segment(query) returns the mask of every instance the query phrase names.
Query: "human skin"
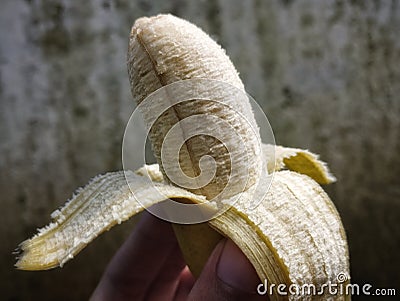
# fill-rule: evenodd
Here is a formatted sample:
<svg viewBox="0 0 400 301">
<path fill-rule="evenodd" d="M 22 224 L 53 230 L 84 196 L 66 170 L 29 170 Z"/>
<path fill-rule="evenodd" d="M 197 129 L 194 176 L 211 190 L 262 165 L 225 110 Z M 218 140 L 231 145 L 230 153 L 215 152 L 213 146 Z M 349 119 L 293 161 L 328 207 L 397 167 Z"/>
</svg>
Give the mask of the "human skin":
<svg viewBox="0 0 400 301">
<path fill-rule="evenodd" d="M 197 280 L 193 277 L 185 263 L 173 230 L 170 223 L 161 220 L 144 211 L 142 218 L 135 229 L 110 262 L 91 298 L 92 301 L 109 300 L 155 300 L 172 301 L 195 300 L 265 300 L 266 296 L 261 296 L 256 293 L 256 288 L 260 281 L 252 265 L 236 245 L 230 239 L 224 239 L 219 242 L 210 256 L 201 274 Z"/>
</svg>

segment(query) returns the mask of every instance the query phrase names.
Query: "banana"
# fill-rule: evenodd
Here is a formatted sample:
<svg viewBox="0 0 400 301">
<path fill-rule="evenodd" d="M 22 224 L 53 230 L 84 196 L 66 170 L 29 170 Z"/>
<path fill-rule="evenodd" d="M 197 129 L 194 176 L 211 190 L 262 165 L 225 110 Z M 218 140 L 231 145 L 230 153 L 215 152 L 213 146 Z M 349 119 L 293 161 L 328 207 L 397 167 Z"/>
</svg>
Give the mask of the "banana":
<svg viewBox="0 0 400 301">
<path fill-rule="evenodd" d="M 338 285 L 342 282 L 336 277 L 340 274 L 349 275 L 349 256 L 345 232 L 339 215 L 333 203 L 319 185 L 336 181 L 324 162 L 320 161 L 317 155 L 305 150 L 262 144 L 258 128 L 249 101 L 232 97 L 232 90 L 224 89 L 227 84 L 244 93 L 244 87 L 235 68 L 223 49 L 197 26 L 171 15 L 159 15 L 154 17 L 137 19 L 131 31 L 128 54 L 128 71 L 133 96 L 140 107 L 158 164 L 146 165 L 135 171 L 115 172 L 97 176 L 75 194 L 63 207 L 52 214 L 52 222 L 19 246 L 21 253 L 15 267 L 25 270 L 43 270 L 63 265 L 100 234 L 143 210 L 168 199 L 173 199 L 183 203 L 199 204 L 203 210 L 213 212 L 222 211 L 207 222 L 190 225 L 174 225 L 174 229 L 186 261 L 194 275 L 199 275 L 209 255 L 222 236 L 232 239 L 252 263 L 261 281 L 276 284 L 296 285 L 313 284 L 319 290 L 329 283 Z M 189 86 L 194 78 L 209 98 L 190 98 L 190 101 L 178 102 L 171 95 L 177 91 L 167 90 L 162 102 L 150 98 L 159 89 L 186 80 Z M 311 297 L 303 294 L 293 295 L 271 294 L 270 300 L 303 300 Z M 349 297 L 342 293 L 333 295 L 325 290 L 317 296 L 321 300 L 344 300 Z M 199 116 L 210 121 L 202 128 Z M 173 158 L 164 151 L 170 147 L 175 153 Z M 212 84 L 209 79 L 226 85 Z M 197 122 L 184 122 L 191 118 Z M 154 114 L 161 110 L 162 114 Z"/>
</svg>

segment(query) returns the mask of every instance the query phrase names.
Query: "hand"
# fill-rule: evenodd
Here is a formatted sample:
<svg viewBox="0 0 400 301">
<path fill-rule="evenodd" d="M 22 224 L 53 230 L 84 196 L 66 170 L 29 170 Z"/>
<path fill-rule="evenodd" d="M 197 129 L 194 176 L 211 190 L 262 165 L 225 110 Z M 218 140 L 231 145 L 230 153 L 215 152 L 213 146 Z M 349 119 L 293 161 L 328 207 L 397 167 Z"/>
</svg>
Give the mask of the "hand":
<svg viewBox="0 0 400 301">
<path fill-rule="evenodd" d="M 265 300 L 266 296 L 257 296 L 256 289 L 260 281 L 252 265 L 236 245 L 230 239 L 224 239 L 216 246 L 198 279 L 194 279 L 184 261 L 172 228 L 170 223 L 160 220 L 148 213 L 144 212 L 134 231 L 112 259 L 91 298 L 92 301 L 109 300 L 151 300 L 173 301 L 194 300 L 210 301 L 217 300 Z"/>
</svg>

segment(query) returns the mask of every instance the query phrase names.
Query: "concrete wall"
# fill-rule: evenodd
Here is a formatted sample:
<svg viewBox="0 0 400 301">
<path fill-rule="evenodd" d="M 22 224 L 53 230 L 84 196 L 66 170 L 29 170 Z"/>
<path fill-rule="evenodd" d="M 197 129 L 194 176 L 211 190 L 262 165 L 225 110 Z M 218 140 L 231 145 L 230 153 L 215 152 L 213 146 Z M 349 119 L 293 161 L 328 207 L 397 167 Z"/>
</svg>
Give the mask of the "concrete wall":
<svg viewBox="0 0 400 301">
<path fill-rule="evenodd" d="M 14 259 L 11 253 L 18 243 L 34 233 L 36 228 L 47 223 L 51 212 L 69 198 L 76 187 L 83 185 L 96 174 L 121 168 L 121 141 L 125 125 L 133 108 L 125 63 L 129 31 L 134 20 L 140 16 L 169 12 L 188 19 L 202 27 L 224 46 L 240 72 L 248 90 L 266 111 L 279 144 L 307 148 L 318 153 L 328 162 L 338 179 L 337 183 L 327 189 L 342 215 L 350 246 L 353 282 L 368 282 L 377 287 L 392 287 L 399 284 L 400 208 L 400 67 L 400 2 L 394 1 L 240 0 L 167 1 L 121 0 L 56 1 L 42 0 L 2 0 L 0 13 L 0 240 L 1 293 L 5 300 L 75 300 L 87 298 L 97 282 L 107 262 L 132 228 L 133 222 L 120 226 L 101 237 L 62 269 L 33 273 L 13 270 Z"/>
</svg>

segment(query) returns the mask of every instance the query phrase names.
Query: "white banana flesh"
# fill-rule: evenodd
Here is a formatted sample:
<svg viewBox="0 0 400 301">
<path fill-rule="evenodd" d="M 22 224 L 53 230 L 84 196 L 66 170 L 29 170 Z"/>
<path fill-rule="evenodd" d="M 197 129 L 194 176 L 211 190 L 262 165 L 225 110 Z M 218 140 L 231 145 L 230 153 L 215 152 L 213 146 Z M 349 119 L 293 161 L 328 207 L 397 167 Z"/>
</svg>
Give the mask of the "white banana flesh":
<svg viewBox="0 0 400 301">
<path fill-rule="evenodd" d="M 258 171 L 261 164 L 260 138 L 258 128 L 249 101 L 238 102 L 226 96 L 228 91 L 223 91 L 226 86 L 216 85 L 207 87 L 213 101 L 195 100 L 175 105 L 166 111 L 153 125 L 149 134 L 155 155 L 164 177 L 169 182 L 176 182 L 168 176 L 164 167 L 170 160 L 161 160 L 161 150 L 166 134 L 170 131 L 172 126 L 178 122 L 182 132 L 180 138 L 185 142 L 179 155 L 179 164 L 170 167 L 178 170 L 171 170 L 170 174 L 175 175 L 181 170 L 191 178 L 200 176 L 199 163 L 200 159 L 205 156 L 211 156 L 216 164 L 216 176 L 207 184 L 198 189 L 187 189 L 193 192 L 203 195 L 209 199 L 215 197 L 224 190 L 224 197 L 229 197 L 249 188 L 256 183 L 259 177 Z M 235 68 L 223 49 L 204 32 L 199 28 L 184 20 L 168 15 L 161 15 L 151 18 L 141 18 L 135 22 L 131 32 L 128 55 L 128 69 L 133 95 L 137 103 L 141 103 L 151 93 L 164 86 L 185 79 L 199 79 L 218 80 L 244 91 L 244 87 Z M 206 115 L 211 111 L 215 121 L 207 124 L 209 130 L 215 134 L 221 130 L 224 121 L 239 133 L 243 143 L 238 143 L 236 135 L 224 132 L 223 142 L 206 135 L 200 135 L 187 139 L 188 134 L 194 126 L 193 122 L 186 124 L 180 122 L 189 116 Z M 152 120 L 156 107 L 165 103 L 152 103 L 141 108 L 145 121 Z M 231 164 L 235 164 L 234 169 L 239 174 L 231 175 Z M 238 113 L 239 111 L 251 126 L 247 125 Z M 233 182 L 229 189 L 224 189 L 229 181 Z M 225 145 L 232 145 L 228 152 Z M 174 99 L 165 99 L 165 102 L 172 102 Z M 247 185 L 243 188 L 242 181 L 246 181 Z M 238 158 L 235 162 L 231 162 L 232 158 Z"/>
<path fill-rule="evenodd" d="M 143 167 L 134 173 L 129 171 L 110 173 L 95 178 L 84 188 L 78 191 L 66 205 L 52 214 L 53 221 L 47 227 L 40 229 L 38 234 L 20 245 L 22 253 L 16 264 L 17 268 L 27 270 L 40 270 L 61 266 L 72 258 L 98 235 L 147 208 L 168 199 L 174 199 L 189 203 L 204 204 L 214 210 L 209 200 L 221 195 L 231 176 L 231 158 L 251 158 L 251 160 L 237 160 L 239 173 L 234 183 L 238 190 L 232 189 L 222 195 L 227 211 L 209 221 L 209 232 L 199 238 L 193 230 L 191 235 L 179 228 L 175 228 L 178 239 L 192 272 L 198 275 L 213 246 L 218 242 L 220 234 L 233 240 L 253 264 L 260 278 L 274 284 L 312 284 L 319 288 L 327 283 L 338 284 L 337 274 L 349 275 L 349 256 L 346 238 L 342 223 L 334 205 L 318 183 L 327 184 L 335 180 L 324 163 L 314 154 L 305 150 L 261 144 L 257 126 L 249 102 L 220 104 L 224 101 L 223 92 L 217 89 L 209 91 L 218 103 L 196 100 L 175 105 L 166 111 L 152 126 L 149 134 L 158 164 Z M 156 90 L 175 81 L 197 78 L 205 78 L 223 81 L 243 91 L 244 87 L 233 65 L 221 47 L 199 28 L 184 20 L 168 15 L 160 15 L 152 18 L 142 18 L 136 21 L 131 33 L 128 57 L 128 67 L 132 90 L 135 100 L 139 103 Z M 245 151 L 239 147 L 227 150 L 221 141 L 207 137 L 193 137 L 187 140 L 186 133 L 191 131 L 190 124 L 182 128 L 181 137 L 185 142 L 179 154 L 179 169 L 192 178 L 200 176 L 199 161 L 203 156 L 212 156 L 216 164 L 216 171 L 213 180 L 201 187 L 191 189 L 178 184 L 170 177 L 179 172 L 162 160 L 162 144 L 168 132 L 178 122 L 189 116 L 211 112 L 221 119 L 226 121 L 239 132 L 246 145 Z M 274 294 L 269 296 L 270 300 L 343 300 L 350 298 L 342 294 L 331 295 L 326 290 L 319 296 L 285 295 Z M 157 103 L 150 103 L 142 112 L 145 120 L 149 120 Z M 249 120 L 250 127 L 246 126 L 228 106 L 233 107 Z M 258 171 L 261 165 L 274 176 L 272 183 Z M 197 258 L 189 252 L 194 249 L 200 249 L 203 257 Z M 241 197 L 231 207 L 229 201 L 239 193 Z M 261 187 L 269 188 L 268 192 L 253 189 L 256 184 Z M 247 179 L 246 186 L 239 185 L 243 178 Z M 226 140 L 234 140 L 228 132 Z M 255 201 L 260 204 L 255 207 L 250 205 Z"/>
</svg>

